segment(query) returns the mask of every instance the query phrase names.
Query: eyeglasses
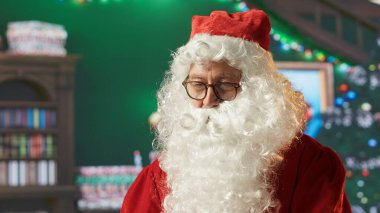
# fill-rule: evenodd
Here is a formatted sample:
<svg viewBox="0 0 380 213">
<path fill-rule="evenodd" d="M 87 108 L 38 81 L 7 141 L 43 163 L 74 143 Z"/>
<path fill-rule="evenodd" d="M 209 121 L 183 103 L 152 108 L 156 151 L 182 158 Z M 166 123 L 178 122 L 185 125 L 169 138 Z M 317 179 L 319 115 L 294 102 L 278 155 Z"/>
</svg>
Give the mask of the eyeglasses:
<svg viewBox="0 0 380 213">
<path fill-rule="evenodd" d="M 187 77 L 182 83 L 183 87 L 184 86 L 189 97 L 196 100 L 202 100 L 206 97 L 208 89 L 210 86 L 212 88 L 217 98 L 222 101 L 232 101 L 236 97 L 239 87 L 240 89 L 240 84 L 236 83 L 228 83 L 224 82 L 213 84 L 207 84 L 202 82 L 196 81 L 187 81 L 188 79 Z"/>
</svg>

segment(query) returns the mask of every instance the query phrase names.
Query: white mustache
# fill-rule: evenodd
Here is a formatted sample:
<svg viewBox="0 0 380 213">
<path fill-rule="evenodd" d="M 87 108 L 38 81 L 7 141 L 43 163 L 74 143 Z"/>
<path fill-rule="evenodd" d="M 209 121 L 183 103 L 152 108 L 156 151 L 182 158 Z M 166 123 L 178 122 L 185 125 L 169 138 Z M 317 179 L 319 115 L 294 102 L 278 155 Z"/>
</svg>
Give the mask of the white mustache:
<svg viewBox="0 0 380 213">
<path fill-rule="evenodd" d="M 233 113 L 229 115 L 226 110 L 216 109 L 194 109 L 194 108 L 182 114 L 179 118 L 179 124 L 185 132 L 192 133 L 205 133 L 211 136 L 217 136 L 233 129 L 238 133 L 242 135 L 250 137 L 255 134 L 254 125 L 255 127 L 255 121 L 253 118 L 245 117 L 240 117 Z"/>
<path fill-rule="evenodd" d="M 182 128 L 186 131 L 188 131 L 192 133 L 208 133 L 212 135 L 216 136 L 224 132 L 227 125 L 226 126 L 225 120 L 219 117 L 224 115 L 217 110 L 213 109 L 198 109 L 198 110 L 191 112 L 184 113 L 181 117 L 180 115 L 179 123 Z"/>
</svg>

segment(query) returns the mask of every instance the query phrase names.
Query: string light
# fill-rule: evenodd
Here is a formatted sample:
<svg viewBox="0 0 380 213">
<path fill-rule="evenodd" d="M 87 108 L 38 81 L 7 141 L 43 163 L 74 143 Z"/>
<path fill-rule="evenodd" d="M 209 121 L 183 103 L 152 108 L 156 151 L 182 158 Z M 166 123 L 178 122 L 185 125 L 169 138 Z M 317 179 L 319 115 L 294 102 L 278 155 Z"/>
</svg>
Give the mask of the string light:
<svg viewBox="0 0 380 213">
<path fill-rule="evenodd" d="M 236 7 L 238 11 L 248 11 L 249 9 L 246 3 L 245 2 L 241 2 L 237 4 Z"/>
<path fill-rule="evenodd" d="M 281 46 L 282 50 L 286 51 L 290 50 L 290 45 L 286 43 L 282 43 Z"/>
<path fill-rule="evenodd" d="M 296 42 L 292 42 L 290 45 L 290 47 L 294 50 L 298 50 L 299 48 L 299 44 Z"/>
<path fill-rule="evenodd" d="M 326 59 L 325 55 L 321 52 L 317 52 L 316 55 L 317 60 L 321 62 L 325 61 Z"/>
<path fill-rule="evenodd" d="M 336 62 L 336 58 L 333 56 L 328 56 L 327 59 L 327 61 L 331 63 L 335 63 Z"/>
<path fill-rule="evenodd" d="M 363 169 L 365 170 L 362 170 L 362 176 L 364 177 L 368 177 L 370 174 L 368 170 L 367 169 Z"/>
<path fill-rule="evenodd" d="M 363 197 L 362 199 L 361 197 L 361 203 L 363 204 L 367 204 L 368 202 L 368 198 L 367 197 Z"/>
<path fill-rule="evenodd" d="M 349 90 L 346 94 L 346 96 L 345 94 L 346 99 L 351 101 L 356 99 L 357 95 L 355 91 L 351 90 Z"/>
<path fill-rule="evenodd" d="M 375 148 L 377 145 L 377 140 L 372 138 L 368 141 L 368 146 L 372 148 Z"/>
<path fill-rule="evenodd" d="M 310 60 L 314 60 L 320 62 L 328 62 L 332 63 L 337 67 L 340 72 L 344 74 L 348 72 L 348 71 L 351 67 L 348 63 L 344 62 L 343 62 L 334 56 L 330 55 L 327 55 L 322 51 L 316 49 L 312 50 L 308 48 L 307 49 L 301 44 L 283 33 L 272 27 L 271 35 L 274 41 L 279 42 L 280 49 L 284 51 L 285 52 L 290 50 L 288 49 L 291 49 L 297 52 L 303 53 L 304 57 L 304 59 L 310 61 Z M 300 48 L 297 47 L 302 47 Z"/>
<path fill-rule="evenodd" d="M 353 172 L 349 170 L 347 170 L 346 173 L 346 177 L 351 178 L 353 176 Z"/>
<path fill-rule="evenodd" d="M 342 93 L 346 93 L 349 89 L 348 85 L 346 84 L 341 84 L 339 87 L 339 91 Z"/>
<path fill-rule="evenodd" d="M 68 2 L 74 2 L 76 4 L 82 5 L 90 3 L 96 3 L 107 4 L 112 2 L 117 3 L 119 3 L 123 1 L 124 0 L 56 0 L 61 3 Z"/>
<path fill-rule="evenodd" d="M 351 157 L 353 156 L 349 157 L 346 157 L 345 160 L 345 165 L 347 169 L 356 170 L 361 170 L 366 169 L 371 170 L 376 169 L 380 169 L 380 156 L 376 156 L 372 158 L 370 158 L 366 160 L 361 160 L 355 157 Z"/>
<path fill-rule="evenodd" d="M 369 65 L 369 71 L 375 71 L 376 70 L 376 66 L 374 64 L 370 64 L 372 65 Z"/>
<path fill-rule="evenodd" d="M 366 183 L 362 180 L 358 180 L 357 183 L 358 188 L 359 187 L 363 187 L 365 184 Z"/>
<path fill-rule="evenodd" d="M 280 35 L 279 34 L 275 34 L 274 33 L 273 38 L 275 41 L 279 41 L 280 39 Z"/>
<path fill-rule="evenodd" d="M 364 195 L 364 193 L 363 192 L 359 192 L 356 194 L 358 198 L 362 198 Z"/>
<path fill-rule="evenodd" d="M 350 67 L 349 66 L 347 63 L 342 63 L 337 67 L 339 67 L 339 71 L 346 73 Z"/>
<path fill-rule="evenodd" d="M 310 49 L 306 49 L 304 53 L 305 58 L 307 59 L 311 59 L 313 56 L 312 55 L 312 51 Z"/>
<path fill-rule="evenodd" d="M 335 105 L 338 106 L 342 106 L 344 102 L 344 99 L 341 97 L 337 97 L 335 100 Z"/>
<path fill-rule="evenodd" d="M 371 104 L 367 103 L 363 103 L 361 106 L 361 109 L 364 111 L 370 111 L 372 108 Z"/>
</svg>

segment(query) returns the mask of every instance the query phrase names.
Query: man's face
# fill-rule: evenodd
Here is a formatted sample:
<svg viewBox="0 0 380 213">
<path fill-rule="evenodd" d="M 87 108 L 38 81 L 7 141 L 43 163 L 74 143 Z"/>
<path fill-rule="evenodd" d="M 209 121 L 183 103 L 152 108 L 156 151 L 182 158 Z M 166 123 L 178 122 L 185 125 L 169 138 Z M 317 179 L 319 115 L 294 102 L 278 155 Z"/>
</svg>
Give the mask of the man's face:
<svg viewBox="0 0 380 213">
<path fill-rule="evenodd" d="M 235 68 L 230 66 L 224 61 L 217 62 L 209 61 L 201 65 L 193 64 L 190 69 L 188 78 L 186 82 L 195 82 L 187 85 L 188 91 L 198 92 L 196 91 L 205 89 L 204 85 L 197 83 L 202 83 L 208 85 L 205 96 L 201 95 L 199 96 L 199 100 L 191 99 L 194 107 L 201 108 L 210 108 L 217 107 L 224 99 L 228 100 L 230 97 L 234 98 L 235 96 L 240 90 L 239 84 L 241 79 L 241 71 Z M 215 85 L 213 87 L 209 85 Z M 215 94 L 216 91 L 219 94 Z"/>
</svg>

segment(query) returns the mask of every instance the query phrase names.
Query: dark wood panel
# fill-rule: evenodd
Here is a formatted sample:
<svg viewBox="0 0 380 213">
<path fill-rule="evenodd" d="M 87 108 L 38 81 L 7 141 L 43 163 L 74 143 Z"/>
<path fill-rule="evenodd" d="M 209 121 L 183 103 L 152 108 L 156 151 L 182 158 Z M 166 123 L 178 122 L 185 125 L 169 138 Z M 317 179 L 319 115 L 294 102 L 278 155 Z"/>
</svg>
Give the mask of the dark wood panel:
<svg viewBox="0 0 380 213">
<path fill-rule="evenodd" d="M 0 199 L 8 199 L 6 200 L 13 199 L 38 198 L 51 198 L 68 197 L 66 196 L 72 197 L 76 197 L 80 194 L 75 186 L 23 186 L 21 187 L 0 187 Z"/>
</svg>

